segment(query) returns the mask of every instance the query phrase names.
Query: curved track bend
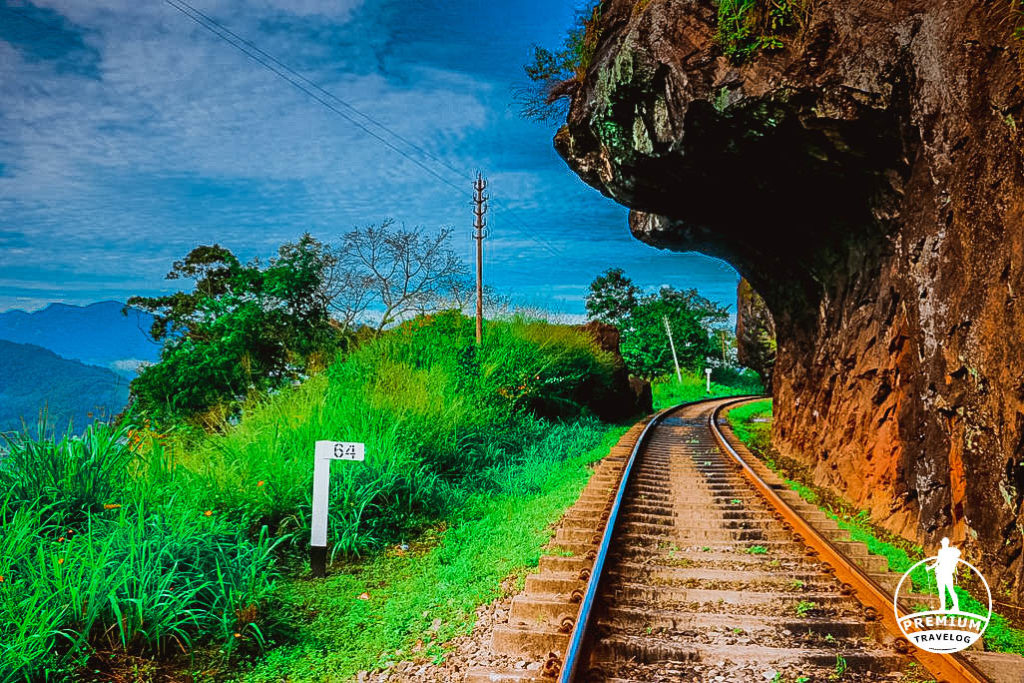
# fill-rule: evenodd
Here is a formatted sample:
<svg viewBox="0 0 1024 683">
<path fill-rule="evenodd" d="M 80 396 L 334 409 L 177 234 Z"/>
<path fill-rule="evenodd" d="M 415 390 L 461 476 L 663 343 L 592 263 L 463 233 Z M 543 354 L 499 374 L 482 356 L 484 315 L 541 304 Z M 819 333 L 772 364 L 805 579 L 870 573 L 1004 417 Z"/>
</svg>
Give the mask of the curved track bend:
<svg viewBox="0 0 1024 683">
<path fill-rule="evenodd" d="M 870 554 L 814 506 L 808 505 L 725 431 L 718 429 L 719 411 L 738 399 L 716 399 L 678 406 L 633 427 L 601 463 L 577 503 L 569 510 L 536 574 L 527 578 L 524 592 L 513 601 L 508 624 L 495 628 L 492 648 L 517 666 L 469 671 L 469 683 L 544 681 L 658 682 L 663 681 L 992 681 L 1000 677 L 982 673 L 968 657 L 922 656 L 891 632 L 892 611 L 879 606 L 900 576 L 889 571 L 885 559 Z"/>
</svg>

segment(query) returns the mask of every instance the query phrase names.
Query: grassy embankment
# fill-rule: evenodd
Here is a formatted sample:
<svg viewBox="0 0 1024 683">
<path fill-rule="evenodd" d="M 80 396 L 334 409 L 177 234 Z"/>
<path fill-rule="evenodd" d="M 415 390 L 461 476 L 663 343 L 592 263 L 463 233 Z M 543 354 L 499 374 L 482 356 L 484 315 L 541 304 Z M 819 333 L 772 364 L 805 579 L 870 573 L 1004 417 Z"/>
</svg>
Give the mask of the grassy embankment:
<svg viewBox="0 0 1024 683">
<path fill-rule="evenodd" d="M 357 672 L 406 659 L 438 660 L 449 639 L 472 628 L 475 607 L 500 595 L 506 577 L 522 577 L 537 561 L 551 524 L 574 499 L 589 477 L 588 464 L 602 456 L 626 429 L 591 418 L 582 403 L 605 389 L 613 364 L 587 337 L 571 328 L 521 321 L 489 323 L 484 344 L 477 349 L 467 319 L 445 315 L 410 322 L 336 361 L 323 375 L 247 406 L 240 423 L 214 435 L 174 429 L 163 435 L 144 425 L 94 426 L 82 438 L 56 441 L 43 435 L 14 436 L 0 473 L 0 681 L 87 679 L 147 680 L 160 675 L 199 680 L 347 680 Z M 335 560 L 328 580 L 309 581 L 304 549 L 309 535 L 312 442 L 324 438 L 364 441 L 367 462 L 333 464 L 329 538 Z M 659 401 L 695 398 L 658 389 Z"/>
<path fill-rule="evenodd" d="M 728 414 L 729 423 L 737 437 L 765 462 L 768 467 L 780 475 L 788 485 L 809 503 L 817 505 L 849 533 L 853 540 L 865 543 L 873 554 L 886 556 L 891 571 L 902 573 L 926 556 L 921 547 L 870 523 L 865 511 L 859 510 L 830 492 L 813 485 L 804 467 L 780 457 L 772 450 L 770 436 L 772 413 L 772 401 L 767 399 L 749 403 L 731 410 Z M 985 648 L 992 651 L 1024 654 L 1024 631 L 1011 626 L 1007 619 L 995 612 L 984 636 Z M 921 567 L 911 575 L 916 591 L 937 594 L 935 578 Z M 960 604 L 983 612 L 985 608 L 957 586 Z"/>
<path fill-rule="evenodd" d="M 411 322 L 335 362 L 324 375 L 247 407 L 240 423 L 215 436 L 182 431 L 163 436 L 143 427 L 92 427 L 82 439 L 55 441 L 39 435 L 14 437 L 0 472 L 0 681 L 82 678 L 145 680 L 159 671 L 204 680 L 229 676 L 260 680 L 344 680 L 356 672 L 406 658 L 439 658 L 446 640 L 471 628 L 474 607 L 499 595 L 503 579 L 535 565 L 551 524 L 571 502 L 590 475 L 586 465 L 604 454 L 625 428 L 591 418 L 581 404 L 587 394 L 601 391 L 613 367 L 588 337 L 570 328 L 520 321 L 490 323 L 484 345 L 477 349 L 467 320 L 445 315 Z M 329 579 L 309 582 L 304 552 L 310 508 L 312 443 L 321 437 L 363 441 L 368 446 L 366 463 L 334 463 L 329 541 L 336 561 Z"/>
<path fill-rule="evenodd" d="M 674 373 L 657 379 L 652 384 L 654 409 L 658 410 L 683 403 L 713 397 L 720 397 L 738 395 L 759 395 L 764 391 L 755 373 L 748 372 L 743 374 L 732 371 L 717 371 L 712 375 L 711 392 L 707 393 L 706 380 L 703 374 L 699 374 L 688 370 L 683 370 L 681 383 Z"/>
<path fill-rule="evenodd" d="M 221 435 L 158 436 L 144 429 L 94 427 L 82 441 L 16 437 L 0 473 L 3 490 L 0 566 L 0 681 L 111 674 L 144 678 L 160 667 L 214 676 L 256 668 L 251 678 L 286 675 L 292 680 L 342 680 L 361 668 L 372 668 L 403 657 L 440 655 L 442 642 L 471 626 L 473 607 L 498 595 L 502 578 L 535 563 L 549 527 L 586 481 L 587 463 L 601 456 L 623 430 L 586 416 L 578 401 L 583 384 L 599 390 L 612 362 L 581 334 L 567 328 L 523 321 L 491 324 L 485 344 L 477 350 L 465 319 L 443 316 L 411 323 L 335 363 L 325 375 L 248 407 L 240 424 Z M 367 443 L 366 463 L 336 463 L 332 480 L 330 542 L 338 561 L 328 581 L 305 581 L 302 547 L 308 537 L 312 444 L 318 437 L 357 440 Z M 376 552 L 408 542 L 408 552 Z"/>
</svg>

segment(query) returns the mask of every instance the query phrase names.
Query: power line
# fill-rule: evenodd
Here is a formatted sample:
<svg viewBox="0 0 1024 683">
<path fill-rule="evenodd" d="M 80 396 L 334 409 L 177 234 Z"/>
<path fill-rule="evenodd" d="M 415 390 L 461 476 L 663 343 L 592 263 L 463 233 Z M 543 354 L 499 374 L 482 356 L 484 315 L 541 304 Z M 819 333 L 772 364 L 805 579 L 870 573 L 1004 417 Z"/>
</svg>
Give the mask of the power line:
<svg viewBox="0 0 1024 683">
<path fill-rule="evenodd" d="M 373 131 L 319 95 L 307 88 L 299 81 L 291 77 L 286 73 L 237 42 L 233 41 L 230 37 L 213 26 L 206 23 L 183 7 L 176 4 L 176 0 L 165 0 L 165 3 L 171 6 L 264 67 L 307 95 L 357 127 L 370 136 L 413 163 L 441 182 L 451 187 L 464 196 L 471 197 L 470 193 L 452 183 L 419 160 L 411 156 L 401 149 Z"/>
<path fill-rule="evenodd" d="M 260 48 L 252 42 L 230 30 L 230 29 L 183 0 L 173 0 L 178 4 L 183 6 L 220 30 L 246 45 L 260 55 L 286 71 L 316 90 L 339 103 L 349 110 L 362 117 L 374 125 L 385 131 L 420 154 L 449 170 L 461 179 L 469 181 L 472 177 L 455 168 L 445 161 L 400 134 L 330 91 L 326 89 Z"/>
<path fill-rule="evenodd" d="M 358 127 L 372 137 L 417 165 L 434 177 L 467 197 L 472 196 L 396 146 L 310 91 L 300 83 L 295 83 L 297 79 L 357 114 L 418 152 L 435 163 L 447 169 L 464 180 L 470 177 L 398 133 L 301 74 L 280 60 L 260 48 L 252 42 L 240 36 L 183 0 L 165 0 L 165 2 L 238 50 Z M 558 257 L 564 253 L 542 236 L 530 236 L 550 254 Z M 498 210 L 510 217 L 529 235 L 530 227 L 509 208 L 499 206 Z M 251 48 L 251 52 L 238 43 Z"/>
<path fill-rule="evenodd" d="M 439 166 L 443 167 L 463 181 L 468 183 L 471 176 L 460 171 L 450 164 L 303 75 L 250 41 L 221 24 L 184 0 L 165 0 L 166 3 L 256 62 L 361 130 L 374 139 L 413 163 L 432 176 L 468 199 L 472 199 L 472 193 L 461 188 L 362 123 L 317 95 L 312 89 L 333 100 Z M 524 235 L 553 256 L 562 257 L 565 251 L 557 247 L 541 235 L 535 235 L 524 219 L 499 200 L 494 202 L 493 208 L 524 230 Z M 52 25 L 5 6 L 0 6 L 1 10 L 56 34 L 62 30 L 60 26 Z"/>
</svg>

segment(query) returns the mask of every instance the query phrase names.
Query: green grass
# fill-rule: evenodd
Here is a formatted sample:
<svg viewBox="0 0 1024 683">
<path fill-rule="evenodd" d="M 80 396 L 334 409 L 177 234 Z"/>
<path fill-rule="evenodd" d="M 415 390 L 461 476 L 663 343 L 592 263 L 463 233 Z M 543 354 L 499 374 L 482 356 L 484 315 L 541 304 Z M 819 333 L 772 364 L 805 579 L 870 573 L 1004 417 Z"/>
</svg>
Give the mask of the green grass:
<svg viewBox="0 0 1024 683">
<path fill-rule="evenodd" d="M 9 453 L 0 472 L 0 485 L 6 493 L 0 501 L 0 681 L 68 679 L 97 651 L 168 656 L 192 650 L 200 642 L 214 651 L 212 658 L 224 661 L 262 643 L 260 604 L 270 593 L 276 577 L 272 552 L 275 544 L 263 527 L 251 533 L 222 515 L 208 514 L 176 484 L 184 484 L 166 466 L 160 447 L 151 448 L 147 462 L 132 462 L 133 452 L 124 445 L 129 431 L 95 424 L 81 438 L 14 440 L 8 443 Z M 166 495 L 170 486 L 182 492 L 181 496 Z"/>
<path fill-rule="evenodd" d="M 763 400 L 737 407 L 728 413 L 729 424 L 735 434 L 794 490 L 807 502 L 816 505 L 829 516 L 837 521 L 839 527 L 849 532 L 852 540 L 865 543 L 872 554 L 887 558 L 890 570 L 902 574 L 925 556 L 923 548 L 871 524 L 866 511 L 859 510 L 831 494 L 796 478 L 791 478 L 790 469 L 781 465 L 771 447 L 770 436 L 771 400 Z M 994 612 L 984 635 L 985 648 L 990 651 L 1024 654 L 1024 630 L 1015 627 L 1003 616 Z M 925 593 L 938 594 L 934 577 L 920 566 L 910 577 L 916 591 Z M 957 586 L 957 591 L 961 605 L 967 608 L 984 612 L 985 607 Z"/>
<path fill-rule="evenodd" d="M 750 448 L 765 452 L 770 444 L 770 430 L 772 414 L 772 402 L 770 398 L 739 405 L 729 411 L 729 423 L 737 437 Z"/>
<path fill-rule="evenodd" d="M 712 381 L 710 394 L 706 390 L 706 380 L 703 374 L 699 375 L 687 370 L 681 372 L 683 382 L 680 382 L 674 374 L 659 378 L 652 382 L 652 388 L 654 408 L 658 410 L 683 403 L 707 398 L 762 393 L 763 389 L 756 376 L 734 375 L 730 373 L 728 377 L 723 377 L 722 383 Z"/>
<path fill-rule="evenodd" d="M 548 525 L 586 481 L 585 463 L 612 428 L 589 415 L 586 402 L 606 392 L 615 365 L 590 337 L 576 329 L 521 319 L 488 323 L 482 346 L 474 344 L 472 321 L 456 313 L 418 318 L 336 360 L 326 372 L 298 386 L 249 402 L 239 423 L 213 435 L 151 425 L 97 426 L 80 438 L 57 440 L 38 434 L 14 438 L 0 470 L 0 681 L 67 679 L 93 671 L 109 679 L 131 678 L 133 669 L 159 667 L 183 678 L 200 671 L 223 677 L 254 661 L 263 668 L 331 661 L 332 671 L 380 665 L 430 635 L 432 656 L 449 634 L 468 627 L 474 606 L 497 595 L 501 578 L 535 562 Z M 313 443 L 320 438 L 366 442 L 365 463 L 333 462 L 329 530 L 334 576 L 326 582 L 306 583 Z M 390 557 L 387 548 L 424 539 L 429 530 L 445 529 L 431 546 L 406 558 Z M 350 600 L 349 586 L 371 594 L 370 601 Z M 436 633 L 424 630 L 437 618 L 443 619 Z M 323 641 L 337 654 L 322 655 Z M 428 622 L 412 617 L 434 612 Z"/>
<path fill-rule="evenodd" d="M 557 429 L 542 447 L 559 449 L 569 457 L 545 468 L 536 492 L 524 496 L 511 489 L 496 496 L 479 496 L 470 501 L 465 511 L 444 531 L 432 530 L 406 553 L 388 552 L 362 563 L 351 563 L 335 568 L 335 574 L 322 582 L 290 581 L 281 592 L 281 599 L 288 605 L 300 644 L 274 648 L 259 665 L 241 678 L 246 681 L 344 681 L 360 671 L 378 669 L 406 659 L 439 661 L 445 650 L 444 642 L 473 629 L 475 607 L 501 596 L 503 579 L 510 576 L 521 577 L 538 562 L 541 546 L 550 539 L 550 526 L 578 496 L 590 473 L 585 466 L 606 454 L 626 428 L 577 430 L 573 435 Z"/>
</svg>

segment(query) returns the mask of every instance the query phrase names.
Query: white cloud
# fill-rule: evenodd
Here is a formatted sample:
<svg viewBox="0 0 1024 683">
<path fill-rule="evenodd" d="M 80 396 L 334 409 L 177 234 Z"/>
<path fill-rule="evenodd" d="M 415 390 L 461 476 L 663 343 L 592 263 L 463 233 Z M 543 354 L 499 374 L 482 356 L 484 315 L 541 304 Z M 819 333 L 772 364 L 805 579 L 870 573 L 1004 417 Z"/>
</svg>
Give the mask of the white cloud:
<svg viewBox="0 0 1024 683">
<path fill-rule="evenodd" d="M 61 69 L 54 61 L 26 58 L 19 49 L 0 41 L 0 115 L 6 167 L 0 179 L 0 212 L 18 219 L 29 245 L 0 251 L 0 267 L 9 268 L 37 258 L 66 266 L 69 275 L 87 273 L 148 274 L 150 286 L 158 286 L 171 261 L 199 242 L 237 242 L 250 247 L 262 236 L 268 245 L 296 237 L 298 229 L 342 229 L 404 210 L 411 222 L 435 223 L 439 193 L 453 194 L 417 167 L 164 4 L 130 1 L 91 3 L 48 1 L 38 3 L 58 11 L 83 32 L 83 42 L 99 51 L 98 76 Z M 469 165 L 453 148 L 487 123 L 487 86 L 461 73 L 418 68 L 415 89 L 393 83 L 376 73 L 351 73 L 337 67 L 336 45 L 309 40 L 309 31 L 288 32 L 289 25 L 329 27 L 349 20 L 362 1 L 333 2 L 270 0 L 249 3 L 221 0 L 201 9 L 265 49 L 455 168 Z M 266 217 L 283 211 L 296 219 L 278 229 L 266 226 Z M 244 202 L 219 200 L 218 190 L 247 192 Z M 212 195 L 202 201 L 178 202 L 178 198 L 208 188 Z M 387 208 L 379 202 L 389 191 L 402 200 Z M 461 199 L 446 198 L 454 220 Z M 260 28 L 269 16 L 275 21 L 272 33 Z M 192 189 L 175 188 L 175 183 L 194 184 Z M 55 289 L 65 283 L 49 282 L 42 286 Z M 110 249 L 120 239 L 124 252 Z"/>
</svg>

